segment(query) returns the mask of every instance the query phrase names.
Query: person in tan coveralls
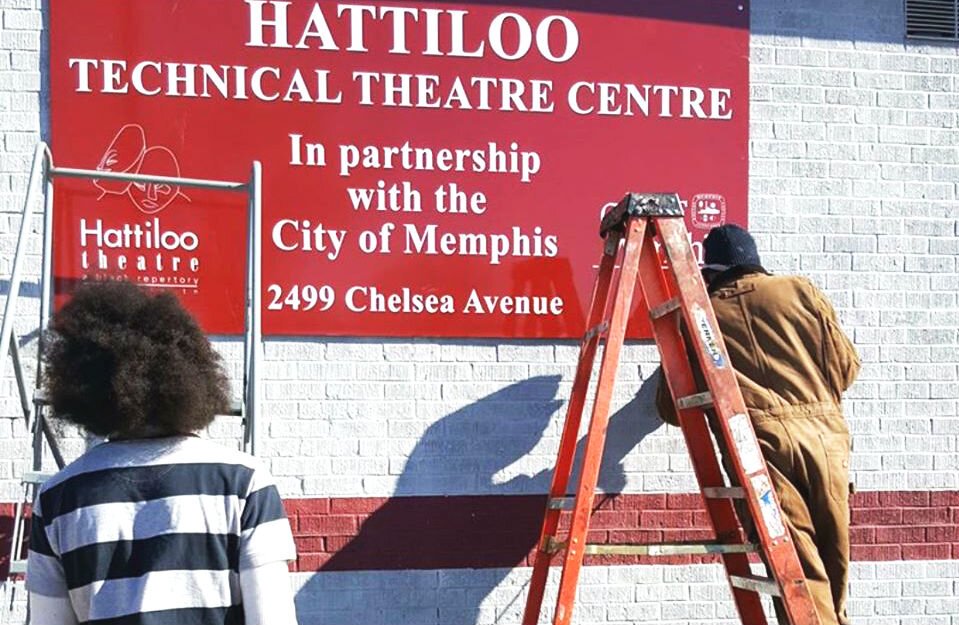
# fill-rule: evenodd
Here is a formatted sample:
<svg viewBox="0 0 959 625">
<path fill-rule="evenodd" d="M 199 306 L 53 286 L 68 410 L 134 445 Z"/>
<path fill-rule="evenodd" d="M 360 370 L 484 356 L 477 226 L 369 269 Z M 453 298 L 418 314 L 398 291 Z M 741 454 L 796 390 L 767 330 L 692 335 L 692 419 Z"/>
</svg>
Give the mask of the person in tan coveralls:
<svg viewBox="0 0 959 625">
<path fill-rule="evenodd" d="M 857 377 L 861 365 L 853 345 L 840 328 L 833 307 L 807 278 L 771 275 L 762 267 L 754 239 L 743 229 L 732 224 L 714 228 L 704 240 L 706 277 L 711 301 L 767 466 L 823 625 L 847 625 L 846 604 L 849 558 L 849 471 L 850 435 L 841 410 L 841 396 Z M 678 426 L 677 415 L 666 384 L 661 377 L 656 404 L 664 421 Z M 739 514 L 748 533 L 752 525 Z"/>
</svg>

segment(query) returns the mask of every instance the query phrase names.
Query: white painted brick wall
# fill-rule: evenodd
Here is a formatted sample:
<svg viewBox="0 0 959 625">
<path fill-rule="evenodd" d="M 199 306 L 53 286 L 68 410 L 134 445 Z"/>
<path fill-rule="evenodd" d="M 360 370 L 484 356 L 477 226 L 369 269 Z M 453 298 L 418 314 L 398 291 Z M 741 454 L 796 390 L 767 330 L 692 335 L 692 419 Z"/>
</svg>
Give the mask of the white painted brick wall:
<svg viewBox="0 0 959 625">
<path fill-rule="evenodd" d="M 959 362 L 959 55 L 956 44 L 904 42 L 901 0 L 756 0 L 752 3 L 750 193 L 750 223 L 771 270 L 807 274 L 830 294 L 865 360 L 862 376 L 845 404 L 855 439 L 853 467 L 859 489 L 959 489 L 959 388 L 956 384 Z M 544 402 L 567 399 L 576 357 L 575 344 L 534 342 L 319 339 L 269 342 L 263 449 L 288 496 L 533 492 L 542 491 L 559 435 L 558 411 L 551 421 L 543 418 Z M 493 570 L 299 575 L 304 623 L 381 622 L 398 623 L 517 622 L 526 572 Z M 0 0 L 0 280 L 9 273 L 32 147 L 50 125 L 42 70 L 46 54 L 42 0 Z M 715 567 L 588 567 L 580 622 L 726 622 L 730 608 Z M 859 625 L 959 625 L 959 562 L 855 563 L 851 609 Z M 694 486 L 677 432 L 653 426 L 648 392 L 619 418 L 621 441 L 643 440 L 622 461 L 614 486 L 635 492 L 688 491 Z M 28 450 L 9 373 L 0 383 L 0 501 L 13 501 Z M 624 354 L 616 407 L 624 405 L 657 365 L 653 347 L 634 344 Z M 36 327 L 37 223 L 34 232 L 17 331 L 28 336 Z M 487 426 L 493 413 L 533 443 L 504 466 L 496 460 L 498 440 Z M 22 622 L 22 593 L 3 585 L 0 622 Z M 240 348 L 235 342 L 221 345 L 238 381 Z M 216 437 L 236 439 L 236 423 L 215 426 Z M 384 592 L 404 605 L 384 618 Z M 506 389 L 506 396 L 495 405 L 474 402 Z M 443 451 L 469 443 L 469 452 L 456 457 Z M 84 441 L 70 437 L 70 454 L 79 453 Z M 559 383 L 524 380 L 559 374 Z M 518 382 L 522 391 L 518 397 L 507 389 Z"/>
<path fill-rule="evenodd" d="M 310 623 L 362 623 L 372 625 L 495 625 L 520 622 L 529 574 L 522 570 L 493 569 L 482 571 L 448 570 L 405 572 L 326 573 L 316 576 L 296 575 L 300 619 Z M 698 622 L 714 625 L 738 625 L 720 565 L 699 565 L 695 566 L 649 566 L 585 567 L 579 589 L 574 621 L 583 623 L 683 625 Z M 854 563 L 848 611 L 855 625 L 957 625 L 959 564 L 951 562 Z M 547 593 L 548 616 L 558 580 L 554 570 Z"/>
</svg>

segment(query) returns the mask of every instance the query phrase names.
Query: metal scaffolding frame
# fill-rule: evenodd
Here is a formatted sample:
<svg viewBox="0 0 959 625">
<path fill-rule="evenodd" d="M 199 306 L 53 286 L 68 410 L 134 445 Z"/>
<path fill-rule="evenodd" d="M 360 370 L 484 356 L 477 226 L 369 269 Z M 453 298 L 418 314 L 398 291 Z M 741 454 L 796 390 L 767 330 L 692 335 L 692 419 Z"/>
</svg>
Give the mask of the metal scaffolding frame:
<svg viewBox="0 0 959 625">
<path fill-rule="evenodd" d="M 11 544 L 10 574 L 22 574 L 26 567 L 23 546 L 25 531 L 24 508 L 36 494 L 38 487 L 51 474 L 42 472 L 45 440 L 59 470 L 65 463 L 55 435 L 48 423 L 49 405 L 40 389 L 43 373 L 43 353 L 45 333 L 50 319 L 53 295 L 52 241 L 53 235 L 54 179 L 58 177 L 111 180 L 147 183 L 162 183 L 187 187 L 243 193 L 247 194 L 247 234 L 245 294 L 243 388 L 240 401 L 231 408 L 230 415 L 242 417 L 243 429 L 242 448 L 255 455 L 257 444 L 256 418 L 259 398 L 262 394 L 261 366 L 263 353 L 262 330 L 262 165 L 258 160 L 252 163 L 249 180 L 243 182 L 163 176 L 56 167 L 47 143 L 40 142 L 35 149 L 24 205 L 0 332 L 0 346 L 8 345 L 25 422 L 32 436 L 32 469 L 23 475 L 24 497 L 17 503 Z M 36 207 L 35 194 L 42 180 L 43 199 L 42 264 L 40 279 L 40 311 L 36 376 L 32 398 L 28 391 L 20 351 L 20 338 L 14 333 L 14 320 L 32 218 Z M 0 359 L 0 380 L 3 376 L 6 361 L 5 354 Z"/>
</svg>

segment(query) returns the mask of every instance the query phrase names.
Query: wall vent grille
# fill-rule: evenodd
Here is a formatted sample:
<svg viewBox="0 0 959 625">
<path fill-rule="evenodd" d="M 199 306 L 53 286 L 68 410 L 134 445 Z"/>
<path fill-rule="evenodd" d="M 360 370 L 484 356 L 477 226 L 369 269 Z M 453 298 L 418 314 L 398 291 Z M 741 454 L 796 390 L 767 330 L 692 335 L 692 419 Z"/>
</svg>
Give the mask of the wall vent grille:
<svg viewBox="0 0 959 625">
<path fill-rule="evenodd" d="M 945 40 L 959 40 L 959 0 L 905 0 L 906 26 L 906 37 Z"/>
</svg>

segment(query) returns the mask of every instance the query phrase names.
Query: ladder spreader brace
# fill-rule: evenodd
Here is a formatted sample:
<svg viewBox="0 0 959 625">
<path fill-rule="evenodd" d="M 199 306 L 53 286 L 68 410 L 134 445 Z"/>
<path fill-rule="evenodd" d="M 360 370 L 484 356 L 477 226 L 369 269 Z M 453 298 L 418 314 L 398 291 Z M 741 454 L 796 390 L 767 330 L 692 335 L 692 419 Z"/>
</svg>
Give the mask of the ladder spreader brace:
<svg viewBox="0 0 959 625">
<path fill-rule="evenodd" d="M 570 625 L 579 574 L 585 554 L 666 556 L 719 554 L 741 619 L 747 625 L 767 624 L 759 593 L 772 595 L 781 603 L 789 625 L 820 625 L 793 543 L 783 523 L 783 515 L 756 438 L 685 228 L 680 200 L 677 194 L 642 194 L 630 193 L 602 220 L 600 232 L 605 241 L 553 476 L 534 564 L 522 625 L 535 625 L 539 621 L 551 559 L 562 554 L 562 568 L 552 624 Z M 658 545 L 592 545 L 586 543 L 603 450 L 616 371 L 637 282 L 641 289 L 662 362 L 663 376 L 668 383 L 707 512 L 717 539 L 711 543 L 678 543 Z M 605 342 L 576 493 L 568 494 L 583 410 L 600 340 Z M 710 433 L 709 416 L 729 462 L 731 485 L 726 483 Z M 755 528 L 755 535 L 744 541 L 733 500 L 740 500 Z M 753 576 L 748 558 L 757 552 L 765 563 L 770 577 Z M 566 509 L 573 512 L 565 538 L 558 537 L 561 517 Z M 665 255 L 665 264 L 657 250 L 657 242 Z"/>
<path fill-rule="evenodd" d="M 247 248 L 246 254 L 243 388 L 240 401 L 233 404 L 228 415 L 241 417 L 243 425 L 242 449 L 255 454 L 257 443 L 256 418 L 262 386 L 260 364 L 262 360 L 262 167 L 259 161 L 253 161 L 249 180 L 243 182 L 176 177 L 55 167 L 50 149 L 41 141 L 35 149 L 9 285 L 0 332 L 0 346 L 8 345 L 25 422 L 32 435 L 32 470 L 23 475 L 24 497 L 16 505 L 11 545 L 10 574 L 22 574 L 26 571 L 25 546 L 25 507 L 35 496 L 39 487 L 51 474 L 42 472 L 45 440 L 58 469 L 63 468 L 65 461 L 47 418 L 48 403 L 40 389 L 42 379 L 44 336 L 51 314 L 53 291 L 52 252 L 54 179 L 58 177 L 115 180 L 129 182 L 163 183 L 188 187 L 244 193 L 248 196 Z M 14 333 L 14 321 L 31 221 L 36 204 L 34 194 L 42 179 L 44 204 L 42 263 L 40 279 L 40 312 L 35 387 L 32 397 L 28 391 L 20 351 L 20 340 Z M 6 358 L 0 356 L 0 380 L 3 376 Z"/>
</svg>

